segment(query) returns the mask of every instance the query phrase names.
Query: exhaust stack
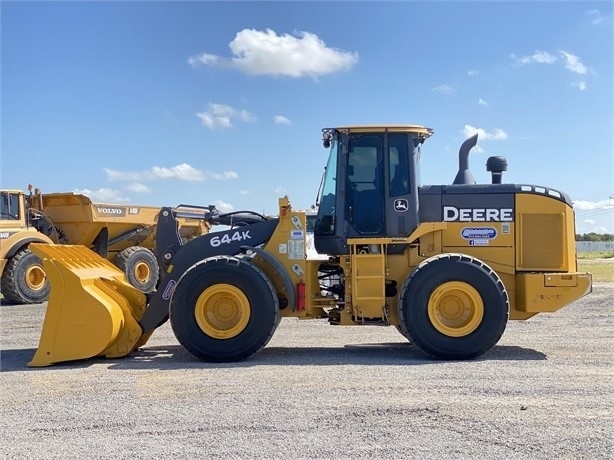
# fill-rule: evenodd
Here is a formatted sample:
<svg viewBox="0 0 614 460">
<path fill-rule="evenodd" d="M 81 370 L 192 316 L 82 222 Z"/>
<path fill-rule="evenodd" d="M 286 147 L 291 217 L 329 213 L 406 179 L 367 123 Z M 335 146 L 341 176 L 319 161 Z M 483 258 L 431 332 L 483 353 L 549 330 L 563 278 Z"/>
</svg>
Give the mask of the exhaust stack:
<svg viewBox="0 0 614 460">
<path fill-rule="evenodd" d="M 478 134 L 476 134 L 465 140 L 461 146 L 459 150 L 459 170 L 455 178 L 453 183 L 454 185 L 469 184 L 476 184 L 475 180 L 469 170 L 468 162 L 468 158 L 470 150 L 477 144 Z"/>
</svg>

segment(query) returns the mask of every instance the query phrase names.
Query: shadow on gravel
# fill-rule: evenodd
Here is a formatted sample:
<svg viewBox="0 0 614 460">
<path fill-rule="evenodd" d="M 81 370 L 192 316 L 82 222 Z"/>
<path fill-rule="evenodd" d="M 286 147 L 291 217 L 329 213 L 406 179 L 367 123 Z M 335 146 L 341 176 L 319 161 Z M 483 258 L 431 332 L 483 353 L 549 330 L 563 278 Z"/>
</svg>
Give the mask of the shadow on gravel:
<svg viewBox="0 0 614 460">
<path fill-rule="evenodd" d="M 70 369 L 78 369 L 97 364 L 107 365 L 109 369 L 151 369 L 234 368 L 258 366 L 303 365 L 329 366 L 354 364 L 363 365 L 436 365 L 439 361 L 428 358 L 410 343 L 352 344 L 340 348 L 322 347 L 267 347 L 247 360 L 239 363 L 206 363 L 200 361 L 179 345 L 143 348 L 123 358 L 114 359 L 100 358 L 93 358 L 85 360 L 60 363 L 40 368 L 31 368 L 26 365 L 34 357 L 35 349 L 12 349 L 0 351 L 0 372 L 23 371 L 36 371 Z M 548 356 L 536 350 L 514 346 L 496 346 L 487 353 L 474 361 L 523 361 L 546 360 Z"/>
</svg>

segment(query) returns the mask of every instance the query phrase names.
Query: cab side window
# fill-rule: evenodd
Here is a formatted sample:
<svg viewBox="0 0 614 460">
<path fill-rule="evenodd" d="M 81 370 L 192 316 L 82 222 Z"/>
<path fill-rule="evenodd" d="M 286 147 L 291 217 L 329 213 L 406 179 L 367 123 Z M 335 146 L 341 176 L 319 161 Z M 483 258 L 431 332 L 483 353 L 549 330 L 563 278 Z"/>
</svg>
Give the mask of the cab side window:
<svg viewBox="0 0 614 460">
<path fill-rule="evenodd" d="M 19 213 L 19 194 L 13 193 L 2 193 L 0 196 L 0 220 L 17 220 L 20 218 Z"/>
<path fill-rule="evenodd" d="M 395 197 L 409 194 L 409 173 L 407 135 L 390 134 L 388 139 L 389 177 L 389 193 L 391 197 Z"/>
</svg>

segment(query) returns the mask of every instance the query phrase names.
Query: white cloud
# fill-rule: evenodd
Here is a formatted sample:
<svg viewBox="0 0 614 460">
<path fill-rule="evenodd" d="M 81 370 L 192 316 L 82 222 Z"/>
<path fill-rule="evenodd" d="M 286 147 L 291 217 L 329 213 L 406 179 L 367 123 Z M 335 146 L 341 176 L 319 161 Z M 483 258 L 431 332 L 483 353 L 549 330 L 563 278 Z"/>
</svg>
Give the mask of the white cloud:
<svg viewBox="0 0 614 460">
<path fill-rule="evenodd" d="M 607 227 L 599 225 L 594 220 L 590 219 L 586 219 L 582 221 L 583 227 L 576 233 L 592 233 L 605 234 L 610 232 Z"/>
<path fill-rule="evenodd" d="M 97 202 L 115 203 L 120 202 L 126 202 L 130 201 L 128 197 L 123 196 L 121 192 L 117 190 L 106 188 L 101 188 L 94 191 L 87 189 L 74 189 L 74 193 L 81 194 L 88 196 L 92 201 Z"/>
<path fill-rule="evenodd" d="M 284 116 L 280 115 L 275 115 L 274 118 L 274 123 L 278 124 L 289 125 L 292 123 L 291 120 L 290 120 Z"/>
<path fill-rule="evenodd" d="M 573 201 L 574 209 L 581 211 L 589 211 L 601 209 L 605 209 L 614 207 L 610 202 L 610 200 L 603 200 L 595 202 L 579 200 Z"/>
<path fill-rule="evenodd" d="M 467 72 L 468 76 L 473 77 L 478 75 L 480 73 L 476 70 L 474 70 L 472 69 Z"/>
<path fill-rule="evenodd" d="M 603 21 L 603 17 L 600 11 L 596 9 L 592 10 L 590 10 L 586 12 L 587 16 L 591 19 L 591 23 L 596 25 L 597 24 L 601 23 Z"/>
<path fill-rule="evenodd" d="M 478 100 L 478 104 L 482 105 L 483 106 L 489 106 L 488 101 L 487 103 L 484 99 L 480 98 Z"/>
<path fill-rule="evenodd" d="M 265 75 L 314 78 L 339 71 L 349 70 L 357 64 L 359 58 L 357 52 L 349 52 L 329 47 L 315 34 L 303 31 L 290 34 L 277 35 L 275 31 L 268 28 L 266 30 L 244 29 L 238 32 L 229 45 L 233 57 L 223 57 L 207 53 L 203 53 L 189 57 L 187 62 L 194 67 L 202 65 L 217 65 L 223 67 L 236 69 L 252 75 Z"/>
<path fill-rule="evenodd" d="M 444 84 L 441 85 L 433 88 L 432 87 L 432 91 L 437 93 L 444 94 L 450 94 L 454 92 L 454 87 L 453 89 L 450 85 Z"/>
<path fill-rule="evenodd" d="M 150 188 L 143 184 L 139 183 L 132 183 L 126 186 L 127 191 L 128 190 L 137 193 L 149 193 L 151 192 Z"/>
<path fill-rule="evenodd" d="M 557 56 L 554 55 L 546 51 L 542 51 L 538 49 L 532 55 L 528 56 L 517 57 L 514 53 L 509 56 L 514 60 L 517 65 L 523 65 L 531 63 L 539 63 L 552 64 L 558 60 Z"/>
<path fill-rule="evenodd" d="M 193 181 L 200 181 L 204 180 L 204 174 L 187 163 L 183 163 L 170 168 L 155 166 L 149 170 L 138 172 L 126 172 L 104 168 L 108 181 L 136 181 L 162 179 L 177 179 Z"/>
<path fill-rule="evenodd" d="M 223 173 L 219 173 L 207 171 L 207 175 L 216 180 L 238 179 L 238 175 L 236 172 L 232 171 L 224 171 Z"/>
<path fill-rule="evenodd" d="M 285 187 L 281 186 L 280 186 L 276 188 L 275 191 L 276 194 L 282 196 L 287 194 L 287 190 Z"/>
<path fill-rule="evenodd" d="M 207 112 L 197 112 L 196 116 L 200 118 L 203 125 L 204 125 L 211 129 L 214 129 L 218 127 L 231 127 L 230 119 L 227 117 L 217 117 Z"/>
<path fill-rule="evenodd" d="M 250 192 L 247 190 L 241 190 L 238 192 L 242 195 L 248 195 Z"/>
<path fill-rule="evenodd" d="M 246 110 L 242 109 L 239 114 L 240 117 L 242 121 L 249 122 L 255 121 L 258 119 L 257 118 Z"/>
<path fill-rule="evenodd" d="M 103 169 L 106 174 L 109 181 L 122 181 L 120 180 L 129 181 L 135 181 L 144 179 L 147 173 L 131 172 L 126 172 L 104 168 Z"/>
<path fill-rule="evenodd" d="M 215 64 L 218 60 L 218 57 L 214 55 L 205 53 L 202 53 L 197 55 L 189 57 L 187 61 L 192 67 L 198 67 L 201 65 Z"/>
<path fill-rule="evenodd" d="M 553 64 L 559 60 L 559 57 L 552 53 L 546 51 L 536 50 L 533 55 L 518 57 L 514 54 L 509 55 L 513 59 L 515 65 L 519 66 L 531 63 Z M 588 68 L 582 63 L 580 57 L 577 56 L 564 50 L 558 50 L 558 54 L 563 58 L 565 67 L 572 72 L 580 74 L 585 74 L 588 72 Z"/>
<path fill-rule="evenodd" d="M 152 168 L 152 172 L 155 177 L 163 179 L 172 178 L 194 181 L 200 181 L 204 180 L 202 172 L 185 163 L 178 165 L 171 168 L 161 167 L 156 166 Z"/>
<path fill-rule="evenodd" d="M 207 111 L 200 112 L 196 113 L 196 116 L 201 119 L 202 124 L 211 129 L 220 128 L 228 128 L 233 126 L 232 121 L 238 119 L 247 122 L 254 121 L 257 119 L 245 109 L 238 110 L 229 105 L 213 103 L 209 103 Z"/>
<path fill-rule="evenodd" d="M 209 103 L 209 110 L 213 115 L 223 117 L 229 117 L 236 112 L 234 108 L 228 105 L 223 104 Z"/>
<path fill-rule="evenodd" d="M 565 59 L 565 67 L 569 70 L 575 73 L 582 74 L 586 74 L 588 70 L 584 64 L 581 61 L 579 57 L 573 54 L 567 52 L 563 50 L 559 50 L 559 52 Z"/>
<path fill-rule="evenodd" d="M 478 140 L 504 140 L 508 138 L 508 134 L 506 132 L 499 128 L 494 129 L 491 133 L 487 132 L 484 129 L 475 127 L 470 125 L 465 125 L 462 131 L 461 131 L 466 138 L 470 137 L 478 133 Z"/>
<path fill-rule="evenodd" d="M 220 212 L 224 213 L 234 211 L 235 209 L 232 205 L 221 200 L 215 200 L 214 203 L 216 207 Z"/>
<path fill-rule="evenodd" d="M 581 91 L 585 91 L 586 87 L 586 83 L 583 81 L 579 81 L 581 82 L 574 82 L 570 83 L 570 86 L 575 87 L 576 87 Z"/>
</svg>

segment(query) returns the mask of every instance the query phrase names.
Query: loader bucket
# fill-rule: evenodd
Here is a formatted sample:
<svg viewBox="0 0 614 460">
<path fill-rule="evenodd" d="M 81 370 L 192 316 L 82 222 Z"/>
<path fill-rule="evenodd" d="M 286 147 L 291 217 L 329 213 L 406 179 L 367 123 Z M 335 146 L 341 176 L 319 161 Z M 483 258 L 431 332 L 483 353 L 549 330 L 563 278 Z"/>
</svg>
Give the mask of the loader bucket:
<svg viewBox="0 0 614 460">
<path fill-rule="evenodd" d="M 128 283 L 122 271 L 107 260 L 84 246 L 76 245 L 32 244 L 28 247 L 42 259 L 44 269 L 50 282 L 51 289 L 38 348 L 28 366 L 41 367 L 60 362 L 84 359 L 98 356 L 121 357 L 126 355 L 145 342 L 139 322 L 146 307 L 146 296 Z"/>
</svg>

